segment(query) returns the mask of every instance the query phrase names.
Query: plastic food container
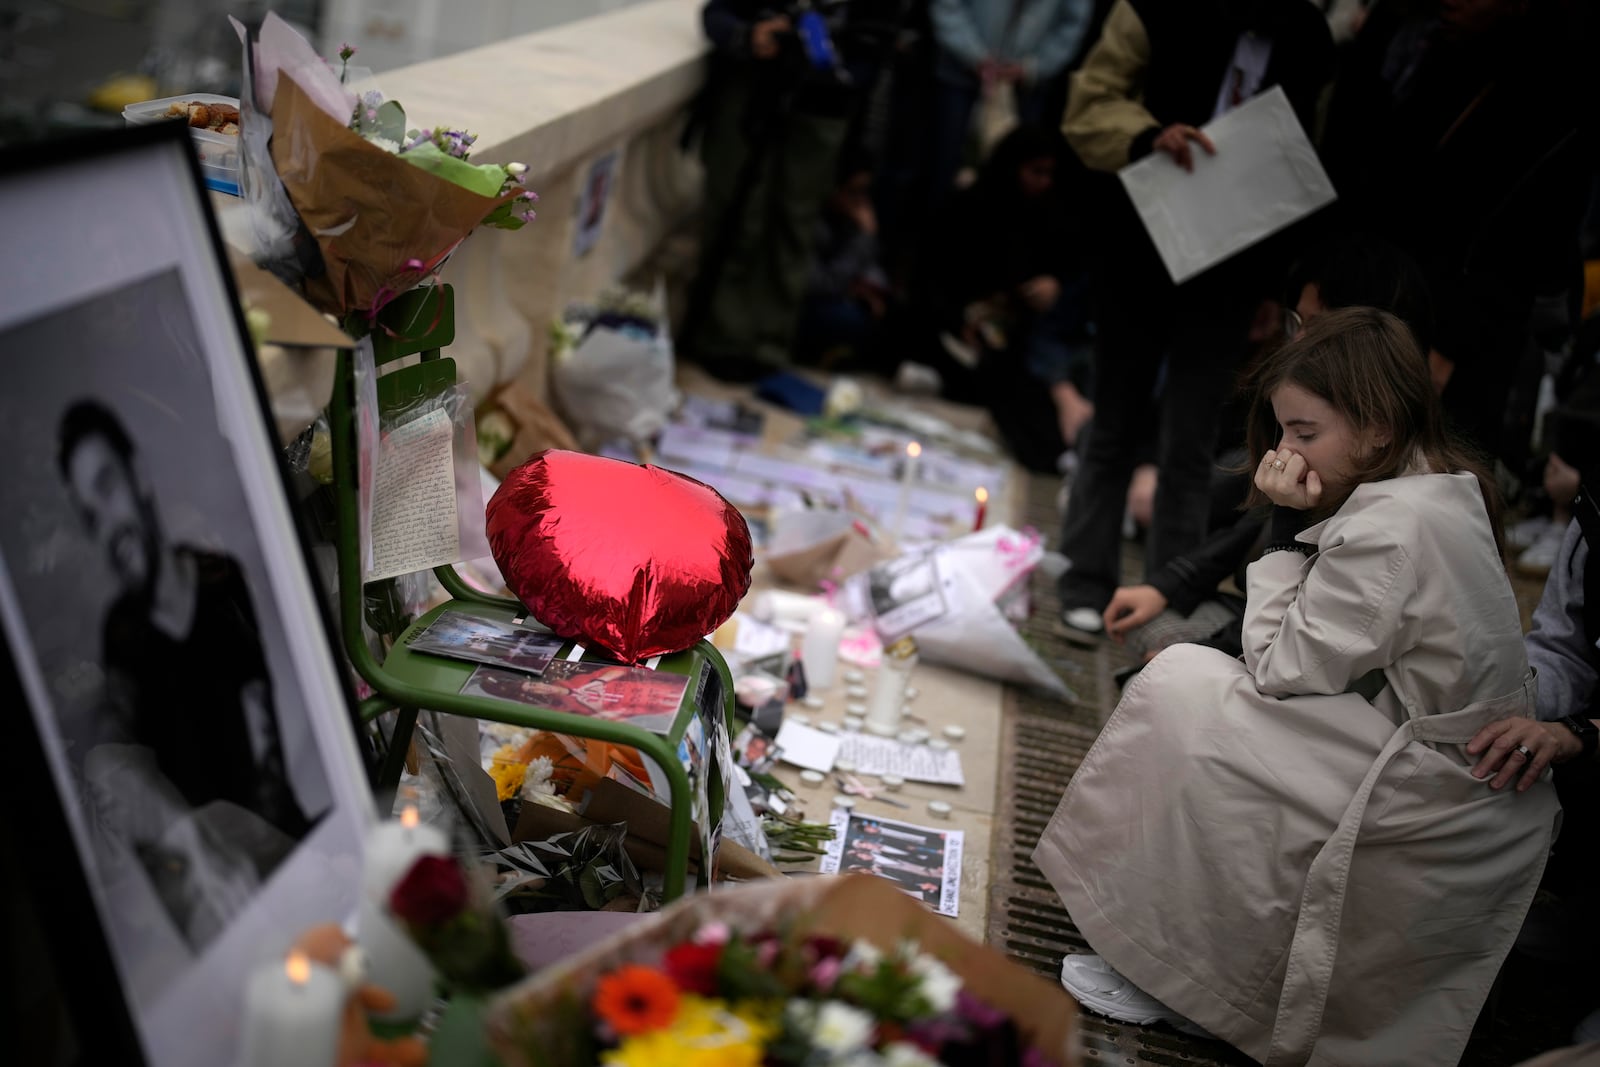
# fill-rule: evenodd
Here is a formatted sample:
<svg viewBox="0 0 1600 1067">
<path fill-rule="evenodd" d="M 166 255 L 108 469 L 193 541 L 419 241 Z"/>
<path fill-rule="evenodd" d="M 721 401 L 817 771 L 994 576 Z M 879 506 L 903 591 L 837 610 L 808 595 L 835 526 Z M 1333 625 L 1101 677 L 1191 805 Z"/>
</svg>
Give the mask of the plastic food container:
<svg viewBox="0 0 1600 1067">
<path fill-rule="evenodd" d="M 237 136 L 222 135 L 211 131 L 191 128 L 190 133 L 195 144 L 207 188 L 234 196 L 240 195 L 239 178 L 239 141 Z M 238 99 L 214 94 L 192 93 L 128 105 L 122 112 L 127 125 L 153 124 L 167 119 L 169 106 L 175 103 L 226 104 L 236 108 L 240 105 Z"/>
</svg>

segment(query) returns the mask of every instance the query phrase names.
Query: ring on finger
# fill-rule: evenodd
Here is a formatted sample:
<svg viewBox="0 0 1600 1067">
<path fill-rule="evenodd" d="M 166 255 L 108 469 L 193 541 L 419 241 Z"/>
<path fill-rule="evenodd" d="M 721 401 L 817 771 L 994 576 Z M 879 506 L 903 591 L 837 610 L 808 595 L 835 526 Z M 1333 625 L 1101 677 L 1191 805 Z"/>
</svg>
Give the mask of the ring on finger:
<svg viewBox="0 0 1600 1067">
<path fill-rule="evenodd" d="M 1280 459 L 1274 460 L 1272 465 L 1275 470 L 1282 471 L 1286 468 L 1286 464 L 1283 460 Z"/>
<path fill-rule="evenodd" d="M 1532 759 L 1532 750 L 1526 745 L 1518 745 L 1513 751 L 1521 755 L 1526 760 Z"/>
</svg>

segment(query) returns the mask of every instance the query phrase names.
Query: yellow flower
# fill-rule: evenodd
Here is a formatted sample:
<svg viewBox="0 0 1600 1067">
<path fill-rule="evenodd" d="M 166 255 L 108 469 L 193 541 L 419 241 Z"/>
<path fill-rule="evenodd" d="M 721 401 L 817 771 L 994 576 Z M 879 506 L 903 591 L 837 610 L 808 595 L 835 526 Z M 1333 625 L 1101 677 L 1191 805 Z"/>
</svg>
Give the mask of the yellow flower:
<svg viewBox="0 0 1600 1067">
<path fill-rule="evenodd" d="M 678 1012 L 670 1027 L 626 1039 L 617 1049 L 602 1054 L 601 1061 L 607 1067 L 761 1067 L 765 1042 L 778 1032 L 772 1012 L 757 1005 L 730 1006 L 724 1001 L 684 994 L 680 1000 Z"/>
<path fill-rule="evenodd" d="M 496 785 L 498 800 L 503 802 L 517 796 L 526 775 L 527 761 L 518 759 L 520 752 L 520 745 L 508 744 L 498 749 L 493 755 L 488 770 Z"/>
</svg>

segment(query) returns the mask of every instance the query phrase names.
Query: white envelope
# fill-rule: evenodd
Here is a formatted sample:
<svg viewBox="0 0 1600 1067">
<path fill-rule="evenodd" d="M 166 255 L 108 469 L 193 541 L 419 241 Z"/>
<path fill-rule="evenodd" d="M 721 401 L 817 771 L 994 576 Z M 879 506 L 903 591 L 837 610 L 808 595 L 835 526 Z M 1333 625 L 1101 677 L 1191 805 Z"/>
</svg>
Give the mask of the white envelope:
<svg viewBox="0 0 1600 1067">
<path fill-rule="evenodd" d="M 1281 88 L 1276 86 L 1219 117 L 1204 128 L 1218 151 L 1213 157 L 1198 145 L 1193 145 L 1194 172 L 1185 172 L 1171 157 L 1159 151 L 1122 169 L 1118 174 L 1174 282 L 1179 284 L 1336 200 L 1337 194 Z"/>
</svg>

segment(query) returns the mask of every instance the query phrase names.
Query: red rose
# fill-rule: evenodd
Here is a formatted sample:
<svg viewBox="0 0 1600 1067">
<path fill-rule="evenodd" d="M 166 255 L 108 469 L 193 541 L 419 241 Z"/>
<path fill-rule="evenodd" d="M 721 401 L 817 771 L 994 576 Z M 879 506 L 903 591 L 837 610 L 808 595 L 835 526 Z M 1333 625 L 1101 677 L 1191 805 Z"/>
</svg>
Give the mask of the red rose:
<svg viewBox="0 0 1600 1067">
<path fill-rule="evenodd" d="M 685 942 L 670 949 L 665 953 L 662 963 L 663 968 L 681 990 L 703 996 L 714 996 L 717 991 L 716 977 L 723 946 L 719 944 L 700 944 Z"/>
<path fill-rule="evenodd" d="M 390 908 L 395 915 L 408 924 L 419 927 L 433 927 L 444 923 L 463 912 L 470 894 L 463 872 L 453 857 L 439 856 L 423 856 L 416 861 L 407 873 L 394 887 L 390 895 Z"/>
</svg>

